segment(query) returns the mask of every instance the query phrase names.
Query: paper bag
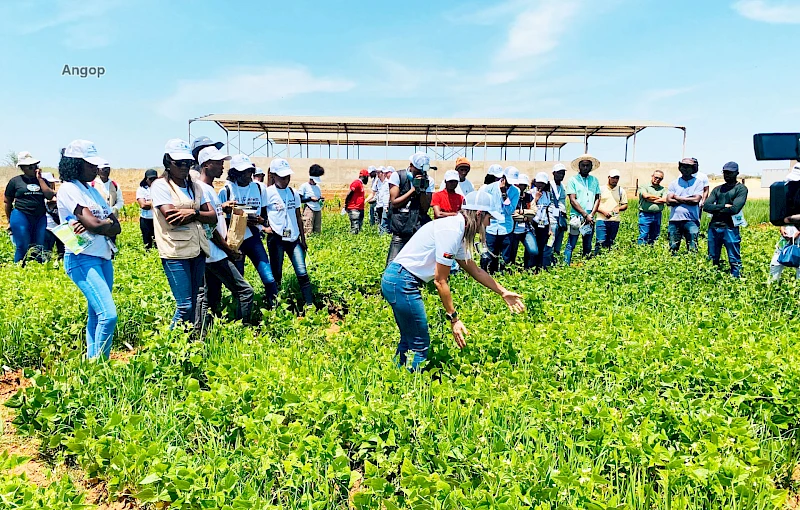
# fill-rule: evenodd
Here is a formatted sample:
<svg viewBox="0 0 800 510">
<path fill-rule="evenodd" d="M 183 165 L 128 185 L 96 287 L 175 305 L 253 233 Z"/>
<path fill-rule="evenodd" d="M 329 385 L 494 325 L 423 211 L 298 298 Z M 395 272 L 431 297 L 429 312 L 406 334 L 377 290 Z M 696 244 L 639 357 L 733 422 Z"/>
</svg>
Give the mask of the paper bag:
<svg viewBox="0 0 800 510">
<path fill-rule="evenodd" d="M 234 250 L 238 250 L 241 246 L 244 240 L 247 228 L 247 214 L 246 216 L 241 208 L 234 208 L 231 215 L 230 225 L 228 227 L 227 239 L 226 240 L 230 249 Z"/>
</svg>

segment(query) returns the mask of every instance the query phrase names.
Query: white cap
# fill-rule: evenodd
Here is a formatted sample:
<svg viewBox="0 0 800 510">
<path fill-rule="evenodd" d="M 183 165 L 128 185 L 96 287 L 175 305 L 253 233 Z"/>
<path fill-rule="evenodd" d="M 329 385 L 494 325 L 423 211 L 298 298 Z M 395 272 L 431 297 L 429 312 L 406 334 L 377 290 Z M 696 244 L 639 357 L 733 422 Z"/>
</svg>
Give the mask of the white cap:
<svg viewBox="0 0 800 510">
<path fill-rule="evenodd" d="M 89 163 L 96 166 L 104 162 L 105 160 L 99 157 L 97 150 L 93 142 L 86 140 L 74 140 L 64 149 L 64 157 L 83 159 Z"/>
<path fill-rule="evenodd" d="M 613 169 L 609 171 L 608 177 L 610 178 L 614 178 L 614 177 L 618 178 L 620 177 L 620 173 L 618 169 Z"/>
<path fill-rule="evenodd" d="M 248 156 L 244 154 L 238 154 L 233 156 L 230 160 L 230 167 L 238 171 L 244 171 L 250 169 L 254 169 L 255 165 L 253 164 Z"/>
<path fill-rule="evenodd" d="M 418 152 L 410 157 L 410 161 L 411 165 L 418 169 L 428 172 L 430 165 L 430 159 L 428 155 L 422 152 Z"/>
<path fill-rule="evenodd" d="M 445 182 L 452 181 L 460 181 L 460 177 L 457 171 L 453 170 L 448 170 L 450 171 L 445 172 L 444 179 Z"/>
<path fill-rule="evenodd" d="M 102 161 L 101 163 L 97 165 L 98 169 L 109 168 L 110 170 L 110 163 L 106 160 L 103 158 L 99 158 L 103 160 Z"/>
<path fill-rule="evenodd" d="M 203 165 L 206 162 L 210 160 L 215 161 L 227 161 L 231 160 L 231 156 L 226 155 L 214 146 L 212 145 L 201 150 L 198 154 L 198 161 L 199 165 Z"/>
<path fill-rule="evenodd" d="M 55 177 L 52 173 L 48 172 L 42 172 L 41 175 L 42 179 L 48 182 L 53 182 L 53 183 L 57 182 L 61 182 L 59 179 L 55 178 Z"/>
<path fill-rule="evenodd" d="M 504 221 L 504 215 L 500 212 L 500 208 L 493 196 L 487 192 L 478 190 L 480 191 L 473 191 L 466 195 L 464 204 L 461 209 L 488 212 L 496 221 Z"/>
<path fill-rule="evenodd" d="M 289 164 L 285 159 L 279 158 L 274 158 L 270 163 L 270 173 L 280 177 L 285 177 L 293 174 L 294 173 Z"/>
<path fill-rule="evenodd" d="M 40 160 L 33 157 L 30 152 L 26 151 L 22 151 L 17 154 L 17 167 L 21 166 L 32 165 L 40 163 Z"/>
<path fill-rule="evenodd" d="M 311 176 L 310 178 L 314 183 L 318 185 L 322 183 L 321 177 L 315 176 Z"/>
<path fill-rule="evenodd" d="M 793 167 L 789 174 L 786 176 L 786 180 L 790 182 L 793 182 L 800 181 L 800 163 L 796 163 Z"/>
<path fill-rule="evenodd" d="M 498 178 L 498 179 L 503 177 L 504 175 L 504 171 L 501 165 L 497 164 L 492 164 L 488 169 L 486 174 L 491 175 Z"/>
<path fill-rule="evenodd" d="M 174 160 L 194 160 L 190 147 L 187 142 L 181 139 L 169 139 L 165 146 L 165 154 L 168 154 Z"/>
<path fill-rule="evenodd" d="M 254 174 L 255 175 L 265 175 L 265 174 L 264 170 L 259 167 L 256 167 Z"/>
<path fill-rule="evenodd" d="M 556 173 L 557 172 L 562 171 L 566 172 L 567 169 L 565 165 L 560 163 L 556 164 L 555 164 L 552 169 L 552 173 Z"/>
<path fill-rule="evenodd" d="M 530 186 L 530 177 L 525 174 L 520 174 L 519 177 L 518 181 L 518 185 L 523 185 Z"/>
<path fill-rule="evenodd" d="M 540 172 L 538 173 L 537 173 L 534 179 L 535 182 L 540 182 L 546 185 L 549 181 L 549 176 L 544 172 Z"/>
<path fill-rule="evenodd" d="M 392 166 L 387 166 L 385 169 L 385 173 L 394 172 L 396 171 L 394 167 Z"/>
<path fill-rule="evenodd" d="M 385 167 L 383 166 L 377 166 L 376 169 L 378 173 L 384 173 L 385 171 Z"/>
<path fill-rule="evenodd" d="M 509 184 L 515 185 L 519 183 L 519 176 L 520 172 L 517 168 L 513 166 L 508 166 L 510 167 L 505 168 L 504 173 L 506 179 Z"/>
<path fill-rule="evenodd" d="M 370 165 L 367 169 L 369 173 L 376 172 L 377 170 L 375 166 Z"/>
</svg>

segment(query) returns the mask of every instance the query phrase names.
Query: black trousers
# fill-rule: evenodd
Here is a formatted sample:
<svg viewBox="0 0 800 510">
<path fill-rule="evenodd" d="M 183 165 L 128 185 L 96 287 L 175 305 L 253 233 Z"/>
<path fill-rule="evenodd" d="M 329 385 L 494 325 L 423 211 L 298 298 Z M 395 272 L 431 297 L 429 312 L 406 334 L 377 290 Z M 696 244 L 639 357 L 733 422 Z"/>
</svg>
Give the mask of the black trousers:
<svg viewBox="0 0 800 510">
<path fill-rule="evenodd" d="M 250 322 L 254 290 L 238 270 L 232 261 L 226 258 L 220 261 L 205 264 L 205 276 L 204 285 L 200 290 L 198 295 L 197 318 L 197 323 L 201 325 L 204 332 L 210 324 L 211 318 L 209 312 L 216 314 L 221 313 L 221 289 L 223 284 L 230 291 L 236 303 L 235 319 Z"/>
<path fill-rule="evenodd" d="M 394 260 L 397 255 L 407 243 L 412 236 L 403 236 L 396 234 L 392 234 L 392 238 L 391 240 L 387 257 L 386 266 L 387 266 Z"/>
<path fill-rule="evenodd" d="M 142 238 L 145 249 L 149 250 L 155 246 L 154 229 L 154 220 L 140 217 L 140 229 L 142 234 Z"/>
</svg>

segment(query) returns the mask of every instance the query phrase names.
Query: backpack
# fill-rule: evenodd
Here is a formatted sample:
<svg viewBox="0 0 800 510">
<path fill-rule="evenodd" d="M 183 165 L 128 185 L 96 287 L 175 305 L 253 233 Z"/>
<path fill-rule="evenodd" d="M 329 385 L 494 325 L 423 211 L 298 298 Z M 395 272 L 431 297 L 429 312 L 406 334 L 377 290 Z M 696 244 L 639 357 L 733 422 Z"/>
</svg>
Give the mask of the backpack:
<svg viewBox="0 0 800 510">
<path fill-rule="evenodd" d="M 420 214 L 420 200 L 418 196 L 413 196 L 410 200 L 407 206 L 407 211 L 391 206 L 388 207 L 388 217 L 389 231 L 393 234 L 403 237 L 410 237 L 423 225 L 431 221 L 427 214 Z M 407 193 L 411 187 L 407 169 L 403 169 L 398 171 L 400 195 Z"/>
</svg>

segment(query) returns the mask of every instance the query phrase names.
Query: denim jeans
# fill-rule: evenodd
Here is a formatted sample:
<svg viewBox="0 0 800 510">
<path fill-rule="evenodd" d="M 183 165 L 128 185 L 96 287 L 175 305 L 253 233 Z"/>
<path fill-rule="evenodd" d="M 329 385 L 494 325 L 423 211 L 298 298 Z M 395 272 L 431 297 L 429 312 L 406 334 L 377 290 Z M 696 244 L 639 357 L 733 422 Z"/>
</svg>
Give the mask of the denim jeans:
<svg viewBox="0 0 800 510">
<path fill-rule="evenodd" d="M 578 238 L 582 236 L 582 254 L 585 259 L 592 254 L 592 242 L 594 231 L 594 227 L 592 227 L 591 232 L 585 235 L 577 234 L 569 234 L 564 253 L 564 261 L 568 267 L 571 263 L 572 255 L 575 248 L 577 246 Z"/>
<path fill-rule="evenodd" d="M 539 253 L 539 248 L 537 244 L 535 235 L 533 231 L 528 231 L 523 233 L 517 233 L 511 234 L 511 264 L 516 263 L 518 248 L 519 244 L 522 244 L 524 249 L 523 260 L 523 265 L 526 270 L 534 266 L 535 259 Z"/>
<path fill-rule="evenodd" d="M 278 293 L 278 287 L 275 280 L 269 258 L 259 235 L 253 235 L 242 243 L 240 250 L 244 256 L 234 263 L 241 275 L 245 275 L 245 257 L 249 258 L 251 262 L 254 266 L 265 288 L 265 297 L 267 302 L 267 306 L 271 308 Z"/>
<path fill-rule="evenodd" d="M 721 251 L 724 245 L 726 249 L 731 275 L 738 278 L 741 274 L 742 265 L 741 252 L 741 239 L 739 227 L 709 227 L 708 232 L 708 257 L 716 266 L 720 266 Z"/>
<path fill-rule="evenodd" d="M 155 245 L 154 220 L 151 218 L 143 218 L 141 216 L 139 220 L 143 243 L 146 250 L 152 249 Z"/>
<path fill-rule="evenodd" d="M 170 287 L 176 302 L 176 310 L 169 329 L 174 329 L 179 320 L 199 328 L 200 324 L 196 324 L 196 309 L 199 293 L 204 281 L 205 267 L 205 254 L 201 254 L 191 259 L 162 259 L 162 264 Z"/>
<path fill-rule="evenodd" d="M 284 258 L 284 254 L 288 254 L 291 263 L 295 271 L 300 289 L 302 293 L 306 306 L 313 305 L 313 296 L 310 279 L 308 275 L 305 260 L 305 251 L 298 240 L 292 241 L 283 241 L 280 236 L 270 234 L 267 238 L 269 253 L 272 267 L 272 271 L 276 280 L 276 285 L 280 286 L 282 278 L 282 273 Z"/>
<path fill-rule="evenodd" d="M 612 221 L 598 220 L 596 223 L 596 228 L 597 232 L 596 237 L 595 252 L 596 254 L 600 252 L 601 248 L 609 249 L 613 246 L 619 230 L 620 222 L 616 221 Z"/>
<path fill-rule="evenodd" d="M 409 240 L 410 240 L 411 236 L 403 236 L 396 234 L 392 234 L 392 238 L 390 243 L 389 250 L 387 256 L 386 266 L 388 266 L 402 249 Z"/>
<path fill-rule="evenodd" d="M 88 314 L 86 330 L 87 354 L 88 358 L 92 359 L 102 355 L 105 359 L 109 358 L 114 333 L 118 319 L 116 307 L 112 297 L 113 279 L 113 270 L 112 261 L 93 256 L 81 254 L 77 255 L 66 253 L 64 261 L 65 271 L 69 277 L 86 297 L 88 306 Z"/>
<path fill-rule="evenodd" d="M 685 239 L 688 251 L 697 251 L 697 241 L 699 233 L 699 223 L 694 221 L 686 220 L 680 221 L 670 221 L 668 224 L 668 233 L 670 250 L 674 255 L 679 250 L 682 239 Z"/>
<path fill-rule="evenodd" d="M 254 290 L 238 270 L 230 259 L 226 259 L 215 262 L 205 262 L 205 285 L 200 289 L 198 299 L 199 305 L 196 310 L 198 314 L 197 321 L 205 332 L 210 322 L 209 311 L 219 315 L 221 311 L 222 284 L 230 291 L 236 304 L 235 319 L 250 322 Z"/>
<path fill-rule="evenodd" d="M 9 226 L 11 230 L 12 239 L 15 246 L 14 263 L 24 261 L 28 253 L 29 249 L 34 248 L 34 259 L 41 262 L 44 260 L 44 249 L 47 220 L 45 215 L 38 217 L 30 216 L 16 209 L 12 209 L 9 221 Z"/>
<path fill-rule="evenodd" d="M 505 257 L 510 257 L 511 235 L 507 234 L 501 235 L 486 233 L 486 247 L 488 252 L 482 254 L 480 260 L 480 265 L 483 270 L 491 274 L 497 272 L 501 267 L 500 262 L 502 257 L 504 264 L 510 260 Z"/>
<path fill-rule="evenodd" d="M 662 212 L 650 212 L 640 211 L 639 214 L 638 224 L 639 228 L 639 236 L 636 243 L 640 245 L 649 244 L 653 244 L 658 240 L 660 233 L 662 221 Z"/>
<path fill-rule="evenodd" d="M 424 303 L 421 293 L 421 287 L 425 284 L 398 263 L 390 263 L 384 271 L 381 282 L 381 291 L 383 296 L 391 306 L 395 320 L 400 331 L 400 339 L 396 352 L 396 360 L 399 366 L 406 366 L 409 353 L 412 357 L 410 371 L 417 371 L 421 363 L 426 360 L 430 343 L 430 337 Z"/>
<path fill-rule="evenodd" d="M 551 228 L 555 237 L 552 247 L 546 246 L 544 252 L 544 260 L 543 262 L 545 267 L 549 267 L 557 262 L 555 259 L 561 257 L 561 250 L 563 245 L 564 235 L 567 231 L 567 227 L 562 227 L 556 226 Z"/>
<path fill-rule="evenodd" d="M 364 216 L 364 211 L 357 209 L 348 209 L 347 211 L 348 217 L 349 215 L 351 229 L 350 230 L 351 234 L 358 234 L 362 228 Z"/>
</svg>

